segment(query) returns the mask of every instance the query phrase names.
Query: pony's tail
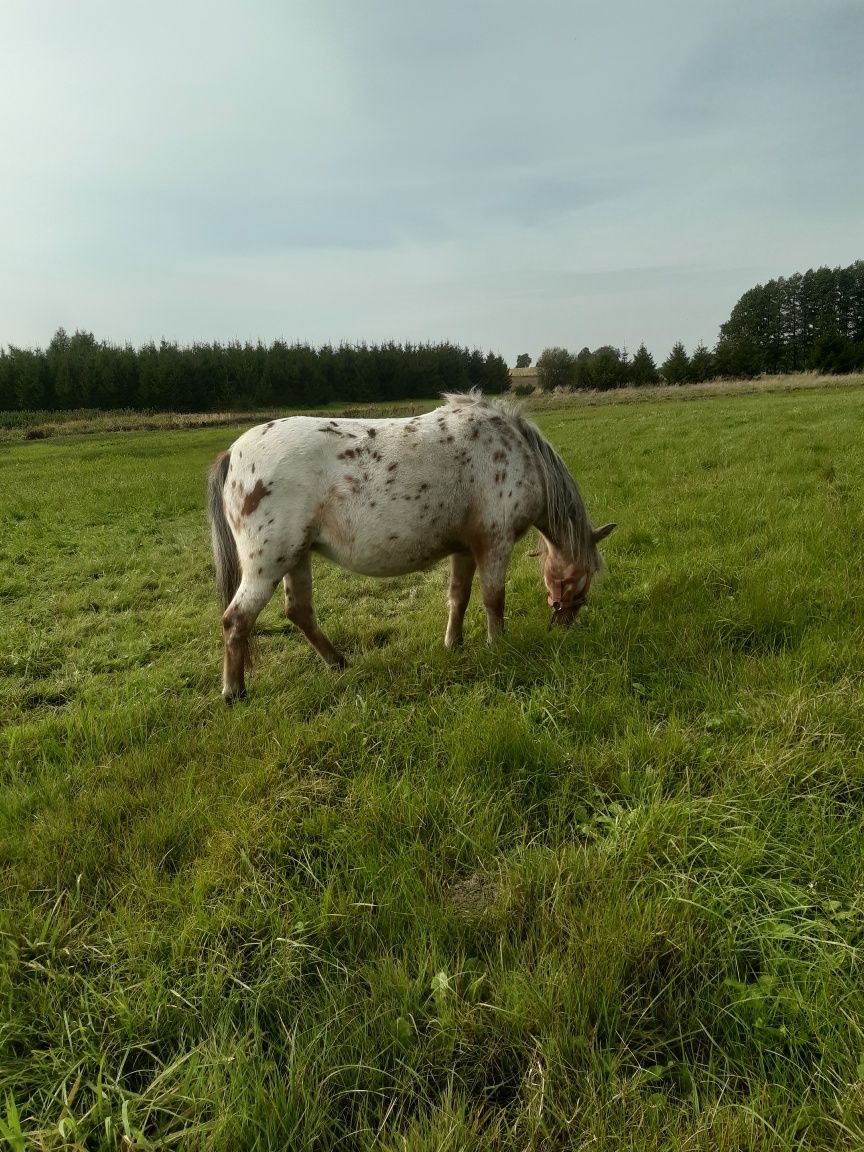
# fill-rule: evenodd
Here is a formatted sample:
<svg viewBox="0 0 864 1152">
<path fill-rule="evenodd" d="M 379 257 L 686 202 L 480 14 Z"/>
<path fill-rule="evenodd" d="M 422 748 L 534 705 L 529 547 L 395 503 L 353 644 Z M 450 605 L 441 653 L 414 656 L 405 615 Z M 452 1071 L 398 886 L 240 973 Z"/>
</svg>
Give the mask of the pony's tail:
<svg viewBox="0 0 864 1152">
<path fill-rule="evenodd" d="M 223 492 L 230 461 L 230 449 L 218 456 L 208 474 L 208 514 L 210 525 L 217 589 L 223 609 L 227 608 L 239 587 L 242 575 L 237 547 L 225 514 Z"/>
<path fill-rule="evenodd" d="M 217 456 L 209 472 L 207 490 L 208 516 L 210 524 L 217 590 L 224 611 L 232 601 L 241 582 L 242 572 L 236 543 L 225 514 L 223 492 L 230 461 L 230 449 Z M 251 666 L 255 655 L 255 647 L 251 636 L 247 636 L 244 646 L 244 659 Z"/>
</svg>

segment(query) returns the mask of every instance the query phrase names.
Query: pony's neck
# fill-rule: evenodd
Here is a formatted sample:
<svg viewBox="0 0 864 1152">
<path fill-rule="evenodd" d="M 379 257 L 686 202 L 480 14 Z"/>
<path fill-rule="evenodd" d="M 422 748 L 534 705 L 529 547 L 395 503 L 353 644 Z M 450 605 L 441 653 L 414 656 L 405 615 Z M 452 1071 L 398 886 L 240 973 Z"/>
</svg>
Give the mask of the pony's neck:
<svg viewBox="0 0 864 1152">
<path fill-rule="evenodd" d="M 590 539 L 591 528 L 574 485 L 572 492 L 562 490 L 550 499 L 549 492 L 550 485 L 547 480 L 545 495 L 535 525 L 546 542 L 547 547 L 563 564 L 587 563 L 588 544 Z"/>
</svg>

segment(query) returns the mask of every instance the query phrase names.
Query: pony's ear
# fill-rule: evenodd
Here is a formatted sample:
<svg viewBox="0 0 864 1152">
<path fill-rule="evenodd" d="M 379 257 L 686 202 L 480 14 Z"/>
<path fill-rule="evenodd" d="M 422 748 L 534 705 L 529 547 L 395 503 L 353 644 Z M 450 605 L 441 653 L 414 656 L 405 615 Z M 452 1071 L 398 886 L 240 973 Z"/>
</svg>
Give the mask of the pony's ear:
<svg viewBox="0 0 864 1152">
<path fill-rule="evenodd" d="M 617 526 L 617 523 L 608 523 L 592 531 L 592 542 L 596 545 L 610 535 Z"/>
</svg>

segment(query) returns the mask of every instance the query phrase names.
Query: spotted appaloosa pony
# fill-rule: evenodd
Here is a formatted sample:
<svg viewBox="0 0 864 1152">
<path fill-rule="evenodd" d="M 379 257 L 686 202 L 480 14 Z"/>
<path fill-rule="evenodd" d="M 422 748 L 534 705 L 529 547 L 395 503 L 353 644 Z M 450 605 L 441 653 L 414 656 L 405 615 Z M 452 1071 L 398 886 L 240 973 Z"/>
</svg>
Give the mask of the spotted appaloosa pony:
<svg viewBox="0 0 864 1152">
<path fill-rule="evenodd" d="M 543 574 L 555 623 L 572 622 L 586 599 L 592 578 L 603 565 L 596 546 L 616 525 L 593 529 L 576 485 L 559 456 L 528 419 L 474 393 L 445 396 L 445 406 L 409 419 L 333 419 L 299 416 L 270 421 L 246 432 L 214 462 L 209 475 L 208 502 L 218 588 L 223 602 L 224 664 L 223 697 L 228 703 L 244 695 L 244 670 L 252 627 L 282 578 L 287 615 L 329 665 L 340 668 L 346 663 L 318 626 L 312 602 L 311 555 L 313 551 L 356 573 L 386 578 L 420 570 L 449 555 L 451 568 L 446 646 L 459 645 L 474 572 L 478 569 L 491 643 L 503 630 L 505 577 L 514 543 L 532 524 L 540 531 Z"/>
</svg>

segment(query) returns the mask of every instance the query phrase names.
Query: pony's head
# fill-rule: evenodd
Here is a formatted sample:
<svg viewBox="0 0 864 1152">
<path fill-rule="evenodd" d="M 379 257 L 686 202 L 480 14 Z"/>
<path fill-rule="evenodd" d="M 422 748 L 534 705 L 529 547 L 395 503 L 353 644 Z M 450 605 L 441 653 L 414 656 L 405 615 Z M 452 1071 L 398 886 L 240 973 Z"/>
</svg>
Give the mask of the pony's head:
<svg viewBox="0 0 864 1152">
<path fill-rule="evenodd" d="M 616 523 L 610 523 L 592 531 L 590 548 L 587 560 L 575 560 L 567 556 L 542 535 L 539 554 L 542 558 L 542 573 L 547 592 L 547 602 L 553 612 L 549 625 L 569 625 L 574 621 L 587 599 L 593 577 L 602 569 L 602 560 L 596 546 L 616 528 Z"/>
</svg>

